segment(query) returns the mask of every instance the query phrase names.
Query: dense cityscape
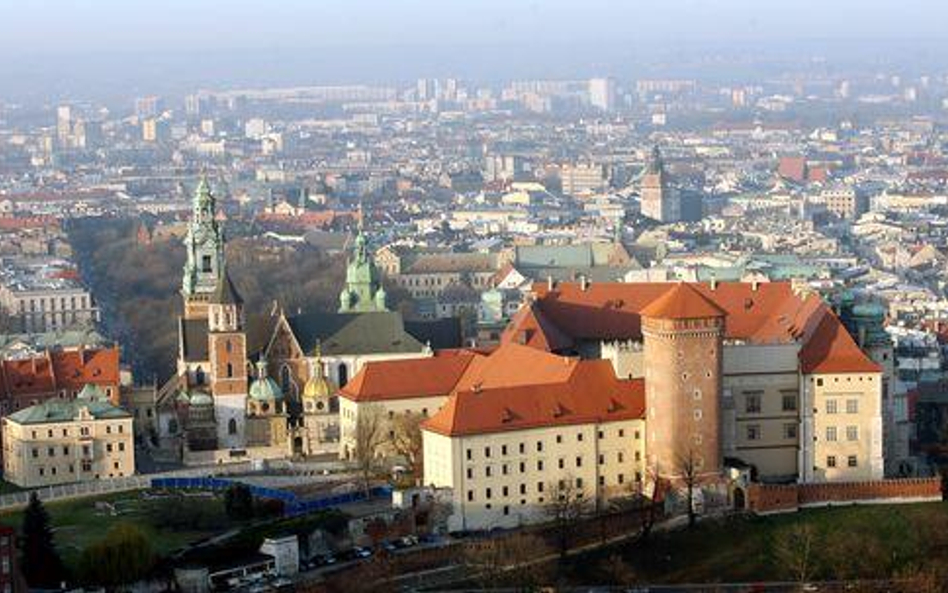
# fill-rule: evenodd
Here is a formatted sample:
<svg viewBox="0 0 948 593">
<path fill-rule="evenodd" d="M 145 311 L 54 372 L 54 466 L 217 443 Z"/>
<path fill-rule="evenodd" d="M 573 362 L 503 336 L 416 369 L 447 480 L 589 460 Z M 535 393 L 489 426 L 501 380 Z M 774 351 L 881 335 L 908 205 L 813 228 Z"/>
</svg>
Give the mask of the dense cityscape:
<svg viewBox="0 0 948 593">
<path fill-rule="evenodd" d="M 943 501 L 948 448 L 948 65 L 909 60 L 851 61 L 801 51 L 793 60 L 714 53 L 685 56 L 635 76 L 592 68 L 573 78 L 415 76 L 386 82 L 354 72 L 348 82 L 313 77 L 310 84 L 243 85 L 214 79 L 104 93 L 0 90 L 0 584 L 4 591 L 439 591 L 443 590 L 948 591 L 948 509 Z"/>
</svg>

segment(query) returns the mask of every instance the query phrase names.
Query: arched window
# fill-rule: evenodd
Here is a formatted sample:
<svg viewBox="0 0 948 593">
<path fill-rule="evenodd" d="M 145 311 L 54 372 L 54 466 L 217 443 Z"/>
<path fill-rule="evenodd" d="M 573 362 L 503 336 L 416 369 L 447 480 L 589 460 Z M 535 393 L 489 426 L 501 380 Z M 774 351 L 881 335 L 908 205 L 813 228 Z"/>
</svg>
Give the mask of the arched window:
<svg viewBox="0 0 948 593">
<path fill-rule="evenodd" d="M 231 435 L 236 435 L 237 433 L 237 421 L 233 418 L 231 418 L 228 422 L 228 434 Z"/>
<path fill-rule="evenodd" d="M 280 378 L 281 385 L 285 391 L 289 391 L 291 384 L 291 376 L 289 367 L 286 365 L 281 366 L 281 380 Z"/>
<path fill-rule="evenodd" d="M 225 348 L 227 353 L 231 353 L 233 349 L 233 346 L 231 340 L 227 340 L 225 343 Z"/>
<path fill-rule="evenodd" d="M 344 363 L 339 365 L 338 372 L 339 386 L 342 387 L 346 385 L 348 381 L 348 370 L 347 365 Z"/>
<path fill-rule="evenodd" d="M 198 385 L 203 385 L 205 381 L 205 375 L 203 369 L 199 365 L 195 372 L 195 380 Z"/>
</svg>

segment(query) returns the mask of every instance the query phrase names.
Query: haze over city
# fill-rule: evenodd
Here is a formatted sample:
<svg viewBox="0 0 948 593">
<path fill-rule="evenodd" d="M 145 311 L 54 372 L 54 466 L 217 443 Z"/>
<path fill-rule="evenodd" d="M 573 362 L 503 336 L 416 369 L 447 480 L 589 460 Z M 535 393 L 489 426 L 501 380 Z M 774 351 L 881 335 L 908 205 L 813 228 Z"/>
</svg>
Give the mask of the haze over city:
<svg viewBox="0 0 948 593">
<path fill-rule="evenodd" d="M 0 0 L 0 592 L 350 593 L 388 591 L 948 592 L 948 37 L 948 4 L 919 0 L 627 0 Z"/>
</svg>

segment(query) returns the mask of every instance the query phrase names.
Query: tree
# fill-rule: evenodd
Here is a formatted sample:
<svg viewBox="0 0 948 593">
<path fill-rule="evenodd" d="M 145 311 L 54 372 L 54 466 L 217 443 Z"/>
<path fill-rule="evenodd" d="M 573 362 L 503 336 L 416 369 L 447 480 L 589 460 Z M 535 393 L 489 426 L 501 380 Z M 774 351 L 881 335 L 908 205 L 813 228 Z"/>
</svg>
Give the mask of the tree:
<svg viewBox="0 0 948 593">
<path fill-rule="evenodd" d="M 385 423 L 382 406 L 372 404 L 358 411 L 353 435 L 354 445 L 353 456 L 362 479 L 364 493 L 368 498 L 370 487 L 370 481 L 376 465 L 378 452 L 385 435 Z"/>
<path fill-rule="evenodd" d="M 155 566 L 156 558 L 148 537 L 140 527 L 129 523 L 119 523 L 110 529 L 103 539 L 91 545 L 83 551 L 80 565 L 83 582 L 90 584 L 112 587 L 134 583 L 147 577 Z"/>
<path fill-rule="evenodd" d="M 694 503 L 694 497 L 696 489 L 699 485 L 700 473 L 700 465 L 698 457 L 693 448 L 689 448 L 677 456 L 677 470 L 682 482 L 685 487 L 687 499 L 687 509 L 688 523 L 689 527 L 694 527 L 697 519 L 697 514 Z"/>
<path fill-rule="evenodd" d="M 425 417 L 421 414 L 415 413 L 398 414 L 391 422 L 393 435 L 391 440 L 392 447 L 397 454 L 405 460 L 406 466 L 411 473 L 417 483 L 421 479 L 422 465 L 422 435 L 420 426 Z"/>
<path fill-rule="evenodd" d="M 249 487 L 244 484 L 234 484 L 225 491 L 224 500 L 224 506 L 228 517 L 234 520 L 246 520 L 254 517 L 254 502 L 252 494 Z"/>
<path fill-rule="evenodd" d="M 29 502 L 24 514 L 22 529 L 22 572 L 29 585 L 35 588 L 59 588 L 65 577 L 65 569 L 56 549 L 48 515 L 42 503 L 34 491 L 30 496 Z"/>
<path fill-rule="evenodd" d="M 464 547 L 463 560 L 469 574 L 485 589 L 496 589 L 505 586 L 512 586 L 521 590 L 530 590 L 542 584 L 544 578 L 543 559 L 548 553 L 548 546 L 541 537 L 521 532 L 509 535 L 490 538 L 470 543 Z"/>
<path fill-rule="evenodd" d="M 586 512 L 588 503 L 581 488 L 570 474 L 549 485 L 549 501 L 545 507 L 545 511 L 555 525 L 558 545 L 561 561 L 565 561 L 573 532 L 577 524 Z"/>
<path fill-rule="evenodd" d="M 816 536 L 815 531 L 811 525 L 806 523 L 800 523 L 793 526 L 779 535 L 774 547 L 774 553 L 777 563 L 788 571 L 789 577 L 798 583 L 805 583 L 811 578 L 815 571 L 816 553 L 814 549 L 816 545 Z"/>
</svg>

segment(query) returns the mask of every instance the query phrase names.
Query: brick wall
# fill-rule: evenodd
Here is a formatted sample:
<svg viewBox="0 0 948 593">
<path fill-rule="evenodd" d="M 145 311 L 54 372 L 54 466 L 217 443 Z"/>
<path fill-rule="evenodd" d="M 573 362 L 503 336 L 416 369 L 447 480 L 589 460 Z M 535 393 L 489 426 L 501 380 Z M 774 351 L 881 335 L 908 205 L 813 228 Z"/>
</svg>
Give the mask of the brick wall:
<svg viewBox="0 0 948 593">
<path fill-rule="evenodd" d="M 747 496 L 748 508 L 755 513 L 766 513 L 794 511 L 801 507 L 826 506 L 836 503 L 852 503 L 913 502 L 942 499 L 941 479 L 937 478 L 915 478 L 911 479 L 885 480 L 844 483 L 818 483 L 791 485 L 775 485 L 753 484 L 748 487 Z"/>
</svg>

